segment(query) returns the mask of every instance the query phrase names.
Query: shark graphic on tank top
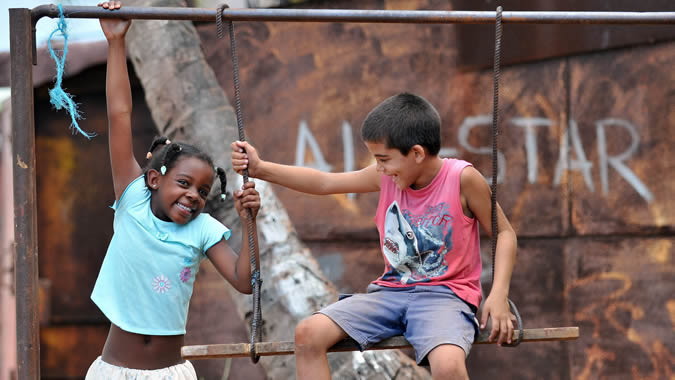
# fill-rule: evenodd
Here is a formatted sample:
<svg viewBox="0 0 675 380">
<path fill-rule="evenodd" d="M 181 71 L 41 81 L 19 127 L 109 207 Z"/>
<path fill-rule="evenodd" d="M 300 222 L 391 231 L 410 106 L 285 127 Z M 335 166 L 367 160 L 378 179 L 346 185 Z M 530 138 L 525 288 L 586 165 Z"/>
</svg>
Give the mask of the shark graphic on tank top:
<svg viewBox="0 0 675 380">
<path fill-rule="evenodd" d="M 410 188 L 403 190 L 399 189 L 388 176 L 383 176 L 381 180 L 381 193 L 375 220 L 380 236 L 381 249 L 385 264 L 384 273 L 374 283 L 381 286 L 392 287 L 405 287 L 421 285 L 443 285 L 449 287 L 461 298 L 474 306 L 478 307 L 482 298 L 480 284 L 481 266 L 478 223 L 476 219 L 467 217 L 463 212 L 460 197 L 460 178 L 462 170 L 471 164 L 465 161 L 454 159 L 444 159 L 442 167 L 428 186 L 417 190 Z"/>
</svg>

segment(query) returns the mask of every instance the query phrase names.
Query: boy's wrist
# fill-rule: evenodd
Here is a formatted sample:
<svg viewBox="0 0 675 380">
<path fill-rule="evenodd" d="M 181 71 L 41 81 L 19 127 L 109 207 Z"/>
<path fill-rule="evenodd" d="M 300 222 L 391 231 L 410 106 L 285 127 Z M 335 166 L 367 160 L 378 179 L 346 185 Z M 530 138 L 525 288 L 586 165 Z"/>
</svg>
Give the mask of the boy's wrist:
<svg viewBox="0 0 675 380">
<path fill-rule="evenodd" d="M 267 177 L 268 167 L 267 169 L 268 164 L 267 162 L 260 159 L 257 165 L 256 164 L 255 176 L 254 178 L 265 180 L 267 181 Z"/>
<path fill-rule="evenodd" d="M 501 298 L 508 299 L 508 290 L 503 289 L 499 288 L 493 288 L 488 296 L 488 298 L 500 297 Z"/>
<path fill-rule="evenodd" d="M 125 44 L 125 38 L 124 36 L 120 36 L 118 37 L 111 37 L 107 39 L 109 45 L 112 46 L 124 46 Z"/>
</svg>

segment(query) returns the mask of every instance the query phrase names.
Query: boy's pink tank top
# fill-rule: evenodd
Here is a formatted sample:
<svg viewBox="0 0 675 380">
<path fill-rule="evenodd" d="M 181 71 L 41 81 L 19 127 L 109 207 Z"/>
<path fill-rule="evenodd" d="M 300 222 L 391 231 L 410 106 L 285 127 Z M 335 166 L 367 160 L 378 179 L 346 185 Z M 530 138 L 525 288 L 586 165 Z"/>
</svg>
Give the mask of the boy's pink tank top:
<svg viewBox="0 0 675 380">
<path fill-rule="evenodd" d="M 431 183 L 422 189 L 416 190 L 412 189 L 400 190 L 388 176 L 382 176 L 380 196 L 375 221 L 379 232 L 382 251 L 385 263 L 384 274 L 373 283 L 387 287 L 407 287 L 419 285 L 443 285 L 449 287 L 463 300 L 478 307 L 482 297 L 480 284 L 481 264 L 478 220 L 464 216 L 460 198 L 460 176 L 463 169 L 471 164 L 465 161 L 454 159 L 444 159 L 442 167 Z"/>
</svg>

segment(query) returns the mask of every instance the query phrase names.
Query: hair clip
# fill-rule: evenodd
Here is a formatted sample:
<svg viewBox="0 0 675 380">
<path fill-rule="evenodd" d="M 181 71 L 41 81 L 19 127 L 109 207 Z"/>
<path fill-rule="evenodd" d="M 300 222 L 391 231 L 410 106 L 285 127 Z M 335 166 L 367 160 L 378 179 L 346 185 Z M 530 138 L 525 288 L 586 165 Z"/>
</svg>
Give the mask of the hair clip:
<svg viewBox="0 0 675 380">
<path fill-rule="evenodd" d="M 152 158 L 152 154 L 151 152 L 147 152 L 146 156 L 146 160 L 148 160 Z"/>
<path fill-rule="evenodd" d="M 221 201 L 224 201 L 226 199 L 226 195 L 225 193 L 221 193 L 220 198 L 221 196 Z"/>
<path fill-rule="evenodd" d="M 167 170 L 166 166 L 164 165 L 163 165 L 160 167 L 160 171 L 161 175 L 165 175 Z"/>
</svg>

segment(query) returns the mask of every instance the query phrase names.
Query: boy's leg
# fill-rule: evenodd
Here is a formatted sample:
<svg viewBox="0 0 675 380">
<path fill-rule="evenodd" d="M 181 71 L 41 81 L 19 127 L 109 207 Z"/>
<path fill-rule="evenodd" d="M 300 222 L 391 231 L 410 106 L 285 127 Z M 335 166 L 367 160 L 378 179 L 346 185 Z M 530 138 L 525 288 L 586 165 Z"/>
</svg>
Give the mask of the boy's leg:
<svg viewBox="0 0 675 380">
<path fill-rule="evenodd" d="M 453 292 L 448 288 L 441 286 L 417 286 L 412 293 L 411 303 L 405 315 L 406 327 L 405 336 L 415 349 L 418 364 L 424 362 L 426 358 L 429 362 L 433 379 L 468 379 L 465 361 L 478 330 L 478 324 L 472 309 Z"/>
<path fill-rule="evenodd" d="M 328 317 L 322 314 L 315 314 L 300 322 L 295 330 L 295 343 L 296 371 L 297 379 L 301 380 L 305 379 L 330 380 L 331 378 L 329 366 L 327 358 L 327 350 L 341 340 L 347 337 L 347 333 Z"/>
<path fill-rule="evenodd" d="M 328 349 L 339 341 L 347 337 L 351 337 L 360 349 L 364 350 L 371 344 L 392 336 L 402 334 L 404 327 L 400 320 L 406 307 L 408 298 L 405 291 L 393 291 L 381 290 L 376 286 L 372 285 L 368 288 L 369 294 L 356 294 L 342 299 L 324 308 L 319 312 L 304 320 L 296 328 L 295 345 L 297 377 L 301 380 L 306 379 L 330 379 L 329 367 L 326 354 Z"/>
<path fill-rule="evenodd" d="M 469 380 L 465 362 L 466 353 L 461 347 L 449 344 L 443 344 L 435 348 L 428 354 L 428 358 L 431 369 L 432 379 L 437 380 L 443 379 L 454 380 Z"/>
</svg>

